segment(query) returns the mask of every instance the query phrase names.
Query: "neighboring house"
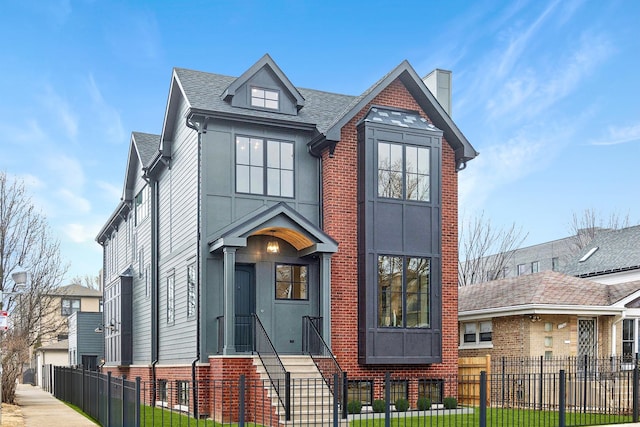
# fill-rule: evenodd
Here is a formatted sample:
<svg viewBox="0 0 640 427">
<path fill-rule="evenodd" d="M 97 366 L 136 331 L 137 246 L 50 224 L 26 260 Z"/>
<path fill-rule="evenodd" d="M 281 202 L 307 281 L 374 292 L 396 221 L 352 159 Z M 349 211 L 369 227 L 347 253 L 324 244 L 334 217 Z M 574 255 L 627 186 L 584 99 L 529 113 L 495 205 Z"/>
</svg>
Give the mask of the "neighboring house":
<svg viewBox="0 0 640 427">
<path fill-rule="evenodd" d="M 459 288 L 459 357 L 490 355 L 494 358 L 507 357 L 525 357 L 586 356 L 600 358 L 619 355 L 630 361 L 638 350 L 640 307 L 640 281 L 611 285 L 607 285 L 550 271 L 546 271 Z"/>
<path fill-rule="evenodd" d="M 47 384 L 47 379 L 51 377 L 50 366 L 68 366 L 69 362 L 68 352 L 69 344 L 69 339 L 60 340 L 60 341 L 53 342 L 47 345 L 39 347 L 35 351 L 35 372 L 34 385 L 40 386 L 42 387 Z"/>
<path fill-rule="evenodd" d="M 570 275 L 589 279 L 600 283 L 611 284 L 640 280 L 640 225 L 620 229 L 603 231 L 596 235 L 593 240 L 566 265 L 562 272 Z"/>
<path fill-rule="evenodd" d="M 438 378 L 457 372 L 457 175 L 477 154 L 421 78 L 405 60 L 358 97 L 297 88 L 267 54 L 238 78 L 177 68 L 173 70 L 161 135 L 132 133 L 121 201 L 96 238 L 104 249 L 105 325 L 105 369 L 131 378 L 191 380 L 193 371 L 198 378 L 232 378 L 254 372 L 245 322 L 255 312 L 279 354 L 302 354 L 303 317 L 318 318 L 323 337 L 354 383 L 382 377 L 387 370 L 404 379 L 421 375 Z M 450 74 L 439 69 L 427 79 L 445 106 L 450 106 Z"/>
<path fill-rule="evenodd" d="M 104 338 L 103 333 L 104 329 L 102 313 L 80 312 L 76 312 L 68 317 L 69 334 L 68 363 L 71 366 L 81 366 L 90 370 L 95 370 L 100 364 L 104 356 Z"/>
<path fill-rule="evenodd" d="M 61 326 L 56 333 L 43 335 L 40 342 L 43 346 L 53 342 L 68 338 L 68 317 L 72 314 L 79 311 L 88 312 L 98 312 L 102 311 L 102 292 L 98 290 L 92 289 L 76 284 L 64 286 L 56 288 L 47 293 L 47 297 L 52 299 L 52 306 L 56 306 L 60 309 L 51 312 L 46 318 L 42 319 L 42 324 L 51 325 L 60 324 Z"/>
</svg>

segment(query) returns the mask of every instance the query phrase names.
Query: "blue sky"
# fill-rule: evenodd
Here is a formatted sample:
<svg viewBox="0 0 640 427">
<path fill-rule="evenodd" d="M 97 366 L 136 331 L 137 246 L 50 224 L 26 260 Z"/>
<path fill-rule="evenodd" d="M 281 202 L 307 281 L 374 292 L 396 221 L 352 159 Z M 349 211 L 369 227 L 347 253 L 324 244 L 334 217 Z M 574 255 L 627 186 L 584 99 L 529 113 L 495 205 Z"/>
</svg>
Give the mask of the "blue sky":
<svg viewBox="0 0 640 427">
<path fill-rule="evenodd" d="M 606 218 L 611 214 L 628 215 L 633 225 L 640 220 L 640 1 L 461 1 L 409 0 L 398 3 L 375 1 L 144 1 L 0 0 L 0 170 L 25 180 L 34 202 L 45 214 L 55 235 L 60 239 L 63 257 L 72 264 L 68 276 L 96 274 L 101 267 L 101 249 L 94 238 L 120 200 L 131 131 L 160 133 L 166 105 L 172 66 L 237 76 L 268 52 L 296 86 L 354 95 L 358 95 L 406 58 L 421 76 L 436 68 L 453 70 L 453 119 L 480 154 L 460 175 L 460 216 L 469 217 L 483 211 L 495 226 L 519 225 L 528 234 L 527 245 L 567 236 L 572 215 L 591 208 Z"/>
</svg>

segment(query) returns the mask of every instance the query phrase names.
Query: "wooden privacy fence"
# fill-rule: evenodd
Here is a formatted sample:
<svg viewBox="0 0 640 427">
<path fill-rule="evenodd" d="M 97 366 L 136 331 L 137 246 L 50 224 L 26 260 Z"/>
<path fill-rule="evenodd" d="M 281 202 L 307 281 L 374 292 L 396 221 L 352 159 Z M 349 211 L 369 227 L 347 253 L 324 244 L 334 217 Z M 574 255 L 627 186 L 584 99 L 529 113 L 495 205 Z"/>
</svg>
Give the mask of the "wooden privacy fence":
<svg viewBox="0 0 640 427">
<path fill-rule="evenodd" d="M 476 357 L 463 357 L 459 358 L 458 371 L 458 401 L 461 405 L 480 406 L 480 373 L 483 371 L 487 373 L 487 381 L 490 381 L 491 375 L 491 359 L 490 355 Z M 487 393 L 486 404 L 490 406 L 490 397 L 491 393 Z M 490 383 L 487 388 L 490 390 Z"/>
</svg>

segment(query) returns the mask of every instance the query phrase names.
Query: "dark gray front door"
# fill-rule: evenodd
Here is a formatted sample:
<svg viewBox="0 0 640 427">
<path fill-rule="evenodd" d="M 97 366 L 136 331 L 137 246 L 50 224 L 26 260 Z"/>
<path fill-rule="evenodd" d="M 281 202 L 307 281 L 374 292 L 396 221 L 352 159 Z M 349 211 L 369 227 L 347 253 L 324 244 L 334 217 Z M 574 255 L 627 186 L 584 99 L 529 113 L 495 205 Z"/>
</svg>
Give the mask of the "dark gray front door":
<svg viewBox="0 0 640 427">
<path fill-rule="evenodd" d="M 255 311 L 256 300 L 255 281 L 255 270 L 253 265 L 236 265 L 235 274 L 235 312 L 236 316 L 235 331 L 235 341 L 236 351 L 241 352 L 248 352 L 252 351 L 253 323 L 251 316 Z"/>
</svg>

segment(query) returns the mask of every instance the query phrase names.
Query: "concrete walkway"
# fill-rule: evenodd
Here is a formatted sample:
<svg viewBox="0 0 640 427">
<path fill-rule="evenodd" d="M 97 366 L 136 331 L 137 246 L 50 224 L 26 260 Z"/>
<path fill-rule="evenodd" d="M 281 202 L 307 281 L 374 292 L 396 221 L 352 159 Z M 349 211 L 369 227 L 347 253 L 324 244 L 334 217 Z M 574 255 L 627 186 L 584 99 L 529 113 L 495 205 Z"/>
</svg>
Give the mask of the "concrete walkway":
<svg viewBox="0 0 640 427">
<path fill-rule="evenodd" d="M 85 417 L 40 388 L 26 384 L 18 384 L 16 392 L 16 402 L 21 408 L 26 427 L 58 426 L 71 427 L 95 427 L 97 424 Z"/>
</svg>

